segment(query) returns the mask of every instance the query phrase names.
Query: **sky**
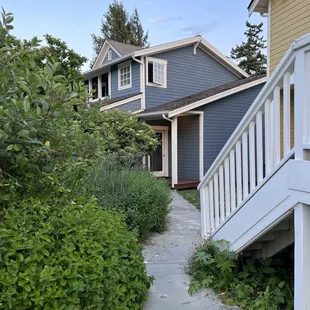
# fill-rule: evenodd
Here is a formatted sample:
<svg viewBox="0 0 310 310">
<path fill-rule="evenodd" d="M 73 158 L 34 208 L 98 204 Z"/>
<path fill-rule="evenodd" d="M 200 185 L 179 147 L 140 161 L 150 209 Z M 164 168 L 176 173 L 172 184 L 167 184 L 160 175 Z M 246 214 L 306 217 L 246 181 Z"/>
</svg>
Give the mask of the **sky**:
<svg viewBox="0 0 310 310">
<path fill-rule="evenodd" d="M 144 29 L 149 31 L 149 40 L 152 46 L 193 36 L 200 34 L 213 45 L 228 56 L 232 48 L 244 40 L 245 23 L 247 19 L 252 23 L 265 22 L 265 38 L 267 19 L 257 14 L 253 14 L 249 20 L 247 8 L 250 0 L 132 0 L 121 0 L 127 11 L 131 14 L 136 6 Z M 90 59 L 94 56 L 91 33 L 100 34 L 100 26 L 102 18 L 112 0 L 4 0 L 0 0 L 0 4 L 6 11 L 14 14 L 14 35 L 21 39 L 29 39 L 35 36 L 42 38 L 44 34 L 50 34 L 63 40 L 78 53 Z M 83 70 L 89 69 L 89 64 L 85 64 Z"/>
</svg>

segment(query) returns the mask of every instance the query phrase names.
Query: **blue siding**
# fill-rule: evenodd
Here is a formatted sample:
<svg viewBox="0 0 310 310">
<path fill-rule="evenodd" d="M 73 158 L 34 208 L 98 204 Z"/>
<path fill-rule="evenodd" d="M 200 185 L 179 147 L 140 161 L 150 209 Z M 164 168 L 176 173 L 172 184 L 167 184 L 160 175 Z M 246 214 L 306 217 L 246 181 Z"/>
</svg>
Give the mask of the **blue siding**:
<svg viewBox="0 0 310 310">
<path fill-rule="evenodd" d="M 153 55 L 151 57 L 168 60 L 167 67 L 167 88 L 163 88 L 148 86 L 146 86 L 146 108 L 150 108 L 156 106 L 184 97 L 201 91 L 221 85 L 238 79 L 238 77 L 200 49 L 198 47 L 196 55 L 193 54 L 193 46 L 189 46 L 170 51 Z"/>
<path fill-rule="evenodd" d="M 204 111 L 204 173 L 206 173 L 237 126 L 253 102 L 264 85 L 262 84 L 243 91 L 204 106 L 198 109 Z"/>
<path fill-rule="evenodd" d="M 199 180 L 199 116 L 195 115 L 193 116 L 183 116 L 178 118 L 178 177 L 188 179 Z"/>
<path fill-rule="evenodd" d="M 141 100 L 139 99 L 134 101 L 133 101 L 129 103 L 122 105 L 119 106 L 114 108 L 115 109 L 117 109 L 123 111 L 129 112 L 133 112 L 137 111 L 141 109 Z"/>
<path fill-rule="evenodd" d="M 117 60 L 116 59 L 120 57 L 115 53 L 113 49 L 109 48 L 108 52 L 110 49 L 112 52 L 112 60 L 109 61 Z M 102 63 L 103 64 L 105 64 L 109 62 L 108 57 L 108 53 L 107 53 Z"/>
<path fill-rule="evenodd" d="M 126 96 L 128 95 L 140 93 L 140 66 L 141 65 L 136 62 L 132 61 L 132 86 L 133 87 L 122 90 L 118 90 L 118 67 L 117 65 L 113 65 L 111 69 L 112 99 L 116 98 Z"/>
</svg>

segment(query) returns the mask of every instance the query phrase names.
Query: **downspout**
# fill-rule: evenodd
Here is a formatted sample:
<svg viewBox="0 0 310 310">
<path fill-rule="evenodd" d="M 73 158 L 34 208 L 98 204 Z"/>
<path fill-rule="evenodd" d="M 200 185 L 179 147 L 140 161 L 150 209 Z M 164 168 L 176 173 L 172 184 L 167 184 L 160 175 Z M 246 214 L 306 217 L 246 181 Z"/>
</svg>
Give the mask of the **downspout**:
<svg viewBox="0 0 310 310">
<path fill-rule="evenodd" d="M 145 68 L 144 61 L 142 61 L 134 57 L 136 56 L 132 55 L 132 59 L 138 63 L 139 63 L 141 67 L 140 74 L 140 92 L 142 93 L 141 104 L 141 111 L 142 113 L 145 109 L 146 108 L 145 103 Z M 143 57 L 142 58 L 143 60 Z"/>
<path fill-rule="evenodd" d="M 164 119 L 171 122 L 172 124 L 173 121 L 164 114 L 162 114 L 163 119 Z"/>
</svg>

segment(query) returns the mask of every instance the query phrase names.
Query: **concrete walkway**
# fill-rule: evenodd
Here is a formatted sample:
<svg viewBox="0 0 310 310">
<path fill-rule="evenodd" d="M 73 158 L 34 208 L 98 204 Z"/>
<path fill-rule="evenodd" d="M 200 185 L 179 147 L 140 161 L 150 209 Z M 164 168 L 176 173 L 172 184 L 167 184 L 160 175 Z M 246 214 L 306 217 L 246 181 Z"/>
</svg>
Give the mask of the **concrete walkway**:
<svg viewBox="0 0 310 310">
<path fill-rule="evenodd" d="M 232 309 L 221 304 L 220 302 L 211 290 L 206 290 L 198 294 L 191 296 L 188 293 L 190 278 L 184 271 L 187 258 L 195 243 L 199 243 L 200 213 L 177 193 L 173 191 L 173 201 L 166 232 L 162 235 L 158 234 L 154 235 L 144 249 L 144 253 L 147 269 L 149 275 L 154 275 L 156 280 L 150 290 L 149 299 L 145 305 L 144 310 L 189 310 L 202 309 L 217 310 Z"/>
</svg>

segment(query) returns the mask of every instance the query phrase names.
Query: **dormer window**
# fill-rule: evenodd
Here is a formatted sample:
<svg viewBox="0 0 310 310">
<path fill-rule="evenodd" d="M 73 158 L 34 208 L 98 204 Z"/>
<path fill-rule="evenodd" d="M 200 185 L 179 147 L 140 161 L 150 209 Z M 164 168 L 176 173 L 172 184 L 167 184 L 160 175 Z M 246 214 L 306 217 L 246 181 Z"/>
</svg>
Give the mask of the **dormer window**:
<svg viewBox="0 0 310 310">
<path fill-rule="evenodd" d="M 108 61 L 111 61 L 112 59 L 112 52 L 111 48 L 108 52 Z"/>
<path fill-rule="evenodd" d="M 166 60 L 151 58 L 147 58 L 146 61 L 146 67 L 147 85 L 149 86 L 153 86 L 166 88 L 167 86 L 167 62 Z"/>
</svg>

